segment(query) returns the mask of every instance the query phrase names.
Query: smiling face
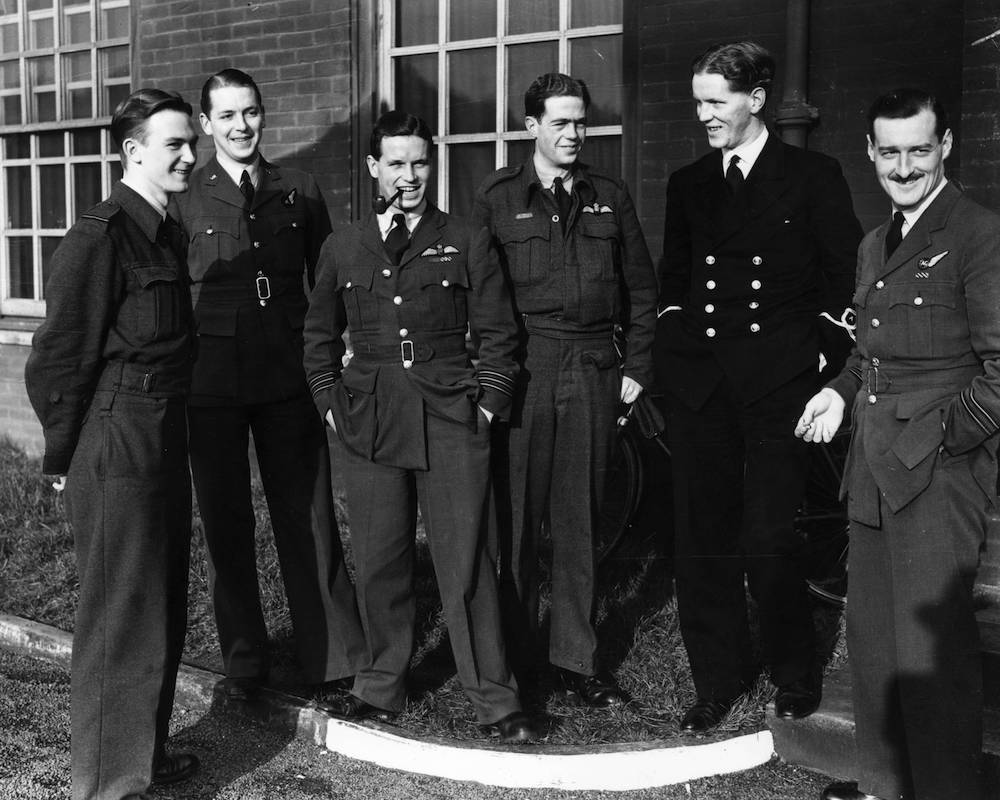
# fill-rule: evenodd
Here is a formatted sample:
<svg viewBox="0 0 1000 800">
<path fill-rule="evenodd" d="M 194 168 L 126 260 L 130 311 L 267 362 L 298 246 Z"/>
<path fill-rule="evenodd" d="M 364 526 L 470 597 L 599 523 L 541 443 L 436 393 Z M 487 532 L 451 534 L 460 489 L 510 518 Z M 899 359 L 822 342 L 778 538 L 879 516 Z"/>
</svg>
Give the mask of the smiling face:
<svg viewBox="0 0 1000 800">
<path fill-rule="evenodd" d="M 758 116 L 763 109 L 766 96 L 765 89 L 758 87 L 749 93 L 733 91 L 725 77 L 718 73 L 703 72 L 692 75 L 692 94 L 695 102 L 697 118 L 705 126 L 708 136 L 709 145 L 714 148 L 734 149 L 756 138 L 764 125 Z"/>
<path fill-rule="evenodd" d="M 546 97 L 544 113 L 538 118 L 526 116 L 526 128 L 535 139 L 535 156 L 549 169 L 560 171 L 570 168 L 577 160 L 585 140 L 587 123 L 585 103 L 581 97 L 567 96 Z"/>
<path fill-rule="evenodd" d="M 244 86 L 221 86 L 210 90 L 211 105 L 210 114 L 200 114 L 200 122 L 205 133 L 212 136 L 218 157 L 223 162 L 227 160 L 242 165 L 252 164 L 258 156 L 262 130 L 265 126 L 264 110 L 257 100 L 257 96 L 251 87 Z"/>
<path fill-rule="evenodd" d="M 917 208 L 938 186 L 944 178 L 944 162 L 950 154 L 952 145 L 952 134 L 949 128 L 939 140 L 936 131 L 936 118 L 932 109 L 922 108 L 918 114 L 905 118 L 876 118 L 873 123 L 874 139 L 868 138 L 868 155 L 875 165 L 877 178 L 897 209 L 904 212 Z"/>
<path fill-rule="evenodd" d="M 370 174 L 377 181 L 379 195 L 387 200 L 402 188 L 403 194 L 392 203 L 391 210 L 422 214 L 426 204 L 425 193 L 431 170 L 430 143 L 422 137 L 413 135 L 383 137 L 380 142 L 381 155 L 376 159 L 373 155 L 368 155 L 366 161 Z"/>
<path fill-rule="evenodd" d="M 171 109 L 165 109 L 154 114 L 147 119 L 142 129 L 136 135 L 125 140 L 122 146 L 125 157 L 125 168 L 126 182 L 150 197 L 165 205 L 170 194 L 187 191 L 190 176 L 196 161 L 197 134 L 190 116 L 183 112 Z"/>
</svg>

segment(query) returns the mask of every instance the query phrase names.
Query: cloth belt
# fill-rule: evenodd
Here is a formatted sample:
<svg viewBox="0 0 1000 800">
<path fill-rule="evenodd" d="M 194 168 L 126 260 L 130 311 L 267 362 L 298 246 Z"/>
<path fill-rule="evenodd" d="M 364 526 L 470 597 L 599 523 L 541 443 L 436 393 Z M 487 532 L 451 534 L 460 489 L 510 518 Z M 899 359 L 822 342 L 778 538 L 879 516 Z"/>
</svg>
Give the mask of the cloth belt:
<svg viewBox="0 0 1000 800">
<path fill-rule="evenodd" d="M 576 323 L 568 322 L 560 318 L 541 315 L 527 314 L 521 314 L 524 330 L 530 335 L 538 335 L 549 338 L 560 339 L 610 339 L 613 334 L 613 325 L 609 322 L 591 326 L 583 327 Z"/>
<path fill-rule="evenodd" d="M 954 393 L 966 386 L 976 377 L 983 373 L 980 364 L 969 365 L 947 370 L 908 370 L 899 368 L 898 365 L 885 365 L 866 360 L 862 364 L 861 373 L 864 391 L 870 394 L 898 394 L 937 388 L 950 390 Z"/>
<path fill-rule="evenodd" d="M 402 363 L 405 367 L 415 362 L 426 362 L 435 357 L 448 357 L 467 353 L 464 334 L 452 334 L 436 336 L 421 335 L 418 340 L 407 338 L 393 344 L 384 344 L 352 340 L 354 358 L 362 362 L 377 364 L 385 364 Z"/>
<path fill-rule="evenodd" d="M 186 395 L 190 388 L 190 374 L 186 372 L 181 374 L 158 371 L 153 367 L 121 361 L 109 361 L 103 370 L 97 385 L 96 389 L 122 392 L 133 394 L 144 394 L 156 397 L 177 397 Z"/>
</svg>

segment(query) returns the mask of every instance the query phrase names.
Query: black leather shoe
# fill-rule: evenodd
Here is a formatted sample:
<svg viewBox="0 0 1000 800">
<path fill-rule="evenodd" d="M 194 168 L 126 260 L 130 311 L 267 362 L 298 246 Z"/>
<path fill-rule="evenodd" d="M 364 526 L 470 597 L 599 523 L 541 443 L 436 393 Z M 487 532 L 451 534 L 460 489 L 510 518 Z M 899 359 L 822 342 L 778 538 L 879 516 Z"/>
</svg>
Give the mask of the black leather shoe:
<svg viewBox="0 0 1000 800">
<path fill-rule="evenodd" d="M 775 699 L 775 713 L 777 717 L 784 719 L 800 719 L 808 716 L 815 712 L 820 704 L 822 696 L 822 686 L 821 679 L 804 679 L 779 687 Z"/>
<path fill-rule="evenodd" d="M 251 677 L 228 677 L 219 681 L 218 685 L 226 698 L 235 701 L 247 701 L 252 697 L 261 689 L 264 684 L 262 679 Z"/>
<path fill-rule="evenodd" d="M 399 714 L 388 710 L 379 708 L 370 704 L 353 694 L 347 694 L 330 703 L 331 711 L 337 716 L 354 721 L 363 720 L 373 720 L 385 723 L 391 723 Z"/>
<path fill-rule="evenodd" d="M 721 701 L 699 697 L 693 706 L 687 710 L 680 723 L 680 729 L 682 733 L 695 734 L 705 733 L 718 726 L 725 718 L 733 705 L 733 701 Z"/>
<path fill-rule="evenodd" d="M 171 755 L 164 755 L 159 758 L 155 766 L 152 779 L 153 785 L 168 785 L 188 780 L 196 774 L 200 766 L 199 760 L 195 755 L 188 753 L 178 753 Z"/>
<path fill-rule="evenodd" d="M 570 700 L 593 707 L 602 707 L 619 706 L 628 703 L 631 699 L 627 693 L 620 689 L 611 676 L 606 674 L 586 675 L 562 668 L 557 668 L 556 672 L 558 685 Z"/>
<path fill-rule="evenodd" d="M 312 687 L 312 697 L 316 702 L 324 704 L 329 704 L 348 694 L 353 687 L 354 677 L 349 675 L 348 677 L 336 679 L 316 684 Z"/>
<path fill-rule="evenodd" d="M 876 796 L 867 794 L 858 790 L 857 783 L 852 782 L 848 783 L 840 782 L 829 785 L 822 794 L 821 800 L 883 800 Z"/>
<path fill-rule="evenodd" d="M 547 719 L 531 715 L 523 711 L 515 711 L 492 723 L 480 727 L 493 734 L 498 734 L 502 743 L 527 743 L 543 739 L 548 735 L 549 727 Z"/>
</svg>

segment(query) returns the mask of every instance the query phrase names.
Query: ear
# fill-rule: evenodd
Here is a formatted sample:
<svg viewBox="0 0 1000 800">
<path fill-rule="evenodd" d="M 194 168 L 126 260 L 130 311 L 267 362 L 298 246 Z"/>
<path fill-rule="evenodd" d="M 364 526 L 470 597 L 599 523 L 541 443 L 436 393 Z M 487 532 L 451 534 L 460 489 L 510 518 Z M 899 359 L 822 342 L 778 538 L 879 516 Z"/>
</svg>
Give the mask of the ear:
<svg viewBox="0 0 1000 800">
<path fill-rule="evenodd" d="M 525 116 L 525 124 L 526 130 L 532 135 L 533 139 L 538 137 L 538 131 L 540 124 L 538 119 L 532 116 Z"/>
<path fill-rule="evenodd" d="M 866 135 L 867 149 L 867 153 L 870 160 L 874 163 L 875 161 L 875 146 L 872 140 L 870 135 Z"/>
<path fill-rule="evenodd" d="M 370 154 L 366 156 L 366 163 L 371 177 L 377 180 L 379 177 L 378 161 Z"/>
<path fill-rule="evenodd" d="M 142 164 L 142 157 L 141 144 L 136 138 L 127 138 L 122 144 L 122 150 L 128 162 L 138 164 Z"/>
<path fill-rule="evenodd" d="M 942 149 L 942 160 L 949 158 L 953 143 L 953 135 L 950 128 L 945 131 L 942 137 L 941 143 Z"/>
<path fill-rule="evenodd" d="M 260 128 L 263 129 L 266 127 L 266 118 L 264 106 L 260 106 L 260 117 L 261 119 Z"/>
<path fill-rule="evenodd" d="M 752 114 L 759 114 L 764 107 L 766 100 L 766 90 L 762 87 L 757 87 L 750 91 L 750 108 Z"/>
<path fill-rule="evenodd" d="M 203 112 L 199 114 L 199 119 L 203 132 L 207 135 L 212 136 L 212 126 L 209 117 Z"/>
</svg>

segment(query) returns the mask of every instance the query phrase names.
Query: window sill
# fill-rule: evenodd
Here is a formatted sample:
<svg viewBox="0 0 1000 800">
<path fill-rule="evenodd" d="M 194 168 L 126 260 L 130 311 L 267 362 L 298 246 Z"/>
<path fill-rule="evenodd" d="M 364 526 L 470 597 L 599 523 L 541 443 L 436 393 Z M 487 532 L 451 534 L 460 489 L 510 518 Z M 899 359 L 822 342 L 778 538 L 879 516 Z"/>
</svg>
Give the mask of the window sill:
<svg viewBox="0 0 1000 800">
<path fill-rule="evenodd" d="M 0 317 L 0 345 L 7 345 L 30 346 L 32 342 L 34 332 L 43 320 L 39 318 L 13 317 Z"/>
</svg>

